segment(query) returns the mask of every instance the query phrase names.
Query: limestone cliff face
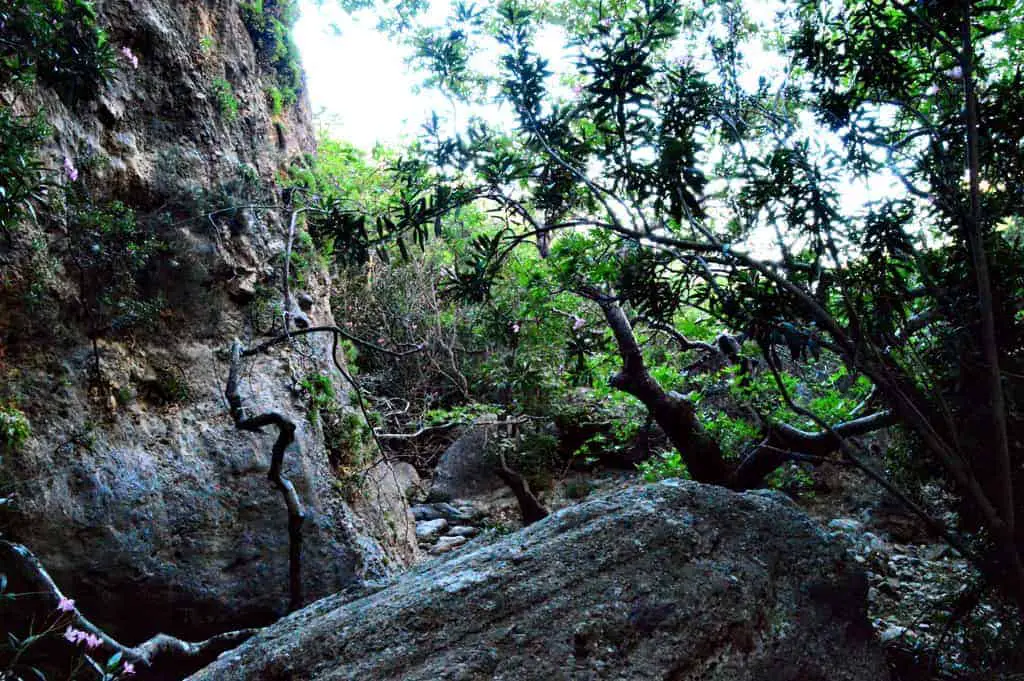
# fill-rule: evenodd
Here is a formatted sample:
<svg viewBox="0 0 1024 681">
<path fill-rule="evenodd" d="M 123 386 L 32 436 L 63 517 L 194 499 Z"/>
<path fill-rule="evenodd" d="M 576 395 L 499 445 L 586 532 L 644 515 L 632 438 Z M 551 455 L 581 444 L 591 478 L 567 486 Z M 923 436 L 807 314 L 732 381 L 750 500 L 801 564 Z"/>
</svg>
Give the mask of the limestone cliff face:
<svg viewBox="0 0 1024 681">
<path fill-rule="evenodd" d="M 275 75 L 244 21 L 256 4 L 229 0 L 107 0 L 95 4 L 121 59 L 114 82 L 87 100 L 71 104 L 43 86 L 15 100 L 14 108 L 42 110 L 54 133 L 41 156 L 65 185 L 86 188 L 92 203 L 123 201 L 164 249 L 145 277 L 162 307 L 150 324 L 95 333 L 101 375 L 95 376 L 94 342 L 78 310 L 87 306 L 68 245 L 77 226 L 75 214 L 54 209 L 0 248 L 0 265 L 5 271 L 0 297 L 0 373 L 5 393 L 32 422 L 32 438 L 0 465 L 0 486 L 14 497 L 13 509 L 0 514 L 0 530 L 32 548 L 87 615 L 129 644 L 158 631 L 197 637 L 232 627 L 264 623 L 282 614 L 288 600 L 288 538 L 285 505 L 266 477 L 274 431 L 256 435 L 235 430 L 223 396 L 229 343 L 236 337 L 249 345 L 270 333 L 280 316 L 282 264 L 289 216 L 274 180 L 290 160 L 315 149 L 307 99 L 275 107 Z M 278 410 L 298 423 L 297 444 L 287 453 L 285 470 L 307 506 L 304 576 L 307 600 L 318 598 L 360 579 L 382 577 L 409 559 L 414 548 L 402 495 L 374 490 L 372 495 L 339 483 L 325 450 L 321 419 L 311 419 L 303 380 L 326 372 L 341 404 L 350 409 L 347 388 L 332 367 L 330 338 L 309 337 L 255 358 L 246 367 L 240 393 L 249 411 Z M 332 324 L 325 277 L 310 253 L 299 280 L 312 324 Z M 387 509 L 369 506 L 360 496 L 389 501 Z M 26 281 L 37 281 L 29 305 Z M 361 520 L 349 502 L 361 503 Z M 68 162 L 79 176 L 59 169 Z"/>
</svg>

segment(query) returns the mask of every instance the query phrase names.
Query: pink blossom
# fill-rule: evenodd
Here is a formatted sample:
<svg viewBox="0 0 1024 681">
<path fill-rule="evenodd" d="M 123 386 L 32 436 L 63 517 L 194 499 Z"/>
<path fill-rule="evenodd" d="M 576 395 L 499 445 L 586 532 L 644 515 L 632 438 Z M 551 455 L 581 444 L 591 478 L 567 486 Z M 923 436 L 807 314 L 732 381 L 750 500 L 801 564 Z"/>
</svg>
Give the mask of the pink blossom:
<svg viewBox="0 0 1024 681">
<path fill-rule="evenodd" d="M 574 95 L 578 95 L 582 93 L 583 87 L 581 84 L 578 84 L 573 86 L 572 91 Z"/>
<path fill-rule="evenodd" d="M 88 648 L 93 649 L 100 647 L 103 643 L 103 640 L 97 636 L 74 628 L 69 625 L 62 636 L 70 642 L 75 644 L 84 643 Z"/>
<path fill-rule="evenodd" d="M 128 46 L 123 46 L 120 51 L 122 55 L 133 67 L 133 68 L 137 69 L 139 65 L 139 59 Z"/>
<path fill-rule="evenodd" d="M 70 181 L 77 181 L 79 175 L 78 171 L 73 162 L 69 157 L 64 157 L 63 170 Z"/>
<path fill-rule="evenodd" d="M 122 673 L 125 675 L 135 675 L 135 669 L 133 664 L 129 662 L 125 662 L 123 668 Z"/>
<path fill-rule="evenodd" d="M 586 323 L 584 319 L 580 317 L 575 317 L 574 319 L 573 328 L 572 326 L 573 331 L 579 331 Z"/>
<path fill-rule="evenodd" d="M 516 323 L 513 323 L 511 329 L 514 334 L 518 334 L 520 330 L 520 326 L 518 322 L 514 322 Z"/>
<path fill-rule="evenodd" d="M 73 612 L 75 609 L 74 600 L 66 597 L 61 597 L 57 609 L 62 612 Z"/>
</svg>

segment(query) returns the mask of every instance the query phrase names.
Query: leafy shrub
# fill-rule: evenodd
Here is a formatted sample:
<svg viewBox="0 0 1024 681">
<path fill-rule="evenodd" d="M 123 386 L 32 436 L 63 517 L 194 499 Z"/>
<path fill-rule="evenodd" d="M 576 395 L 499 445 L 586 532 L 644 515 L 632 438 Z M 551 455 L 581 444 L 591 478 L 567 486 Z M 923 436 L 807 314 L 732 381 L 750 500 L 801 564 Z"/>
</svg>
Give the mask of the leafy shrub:
<svg viewBox="0 0 1024 681">
<path fill-rule="evenodd" d="M 329 461 L 336 472 L 343 474 L 359 471 L 364 464 L 364 447 L 370 435 L 370 427 L 356 411 L 337 410 L 324 416 L 324 439 Z"/>
<path fill-rule="evenodd" d="M 313 373 L 308 375 L 300 381 L 300 385 L 307 394 L 310 420 L 315 423 L 321 413 L 335 409 L 338 405 L 336 393 L 332 382 L 329 376 L 323 373 Z"/>
<path fill-rule="evenodd" d="M 640 463 L 637 467 L 643 479 L 648 482 L 654 482 L 669 478 L 677 478 L 690 479 L 690 475 L 680 453 L 674 449 L 660 454 L 646 461 Z"/>
<path fill-rule="evenodd" d="M 769 487 L 779 490 L 793 497 L 813 495 L 814 482 L 805 464 L 789 463 L 771 472 L 766 481 Z"/>
<path fill-rule="evenodd" d="M 275 86 L 271 86 L 267 91 L 267 97 L 271 110 L 272 116 L 279 116 L 283 113 L 284 105 L 284 95 L 279 87 Z"/>
<path fill-rule="evenodd" d="M 24 445 L 31 433 L 30 423 L 24 413 L 11 403 L 4 406 L 0 404 L 0 453 L 7 454 L 16 452 Z"/>
<path fill-rule="evenodd" d="M 141 278 L 153 262 L 160 244 L 154 235 L 138 225 L 134 211 L 118 201 L 96 205 L 80 193 L 71 197 L 67 247 L 67 257 L 79 287 L 80 311 L 87 324 L 87 334 L 96 346 L 97 338 L 126 331 L 152 323 L 164 304 L 160 295 L 146 295 L 141 286 Z M 98 373 L 99 361 L 97 353 L 96 368 Z"/>
<path fill-rule="evenodd" d="M 158 367 L 155 371 L 155 378 L 144 383 L 143 390 L 145 397 L 155 404 L 163 406 L 187 402 L 192 394 L 192 390 L 183 371 L 179 368 Z"/>
<path fill-rule="evenodd" d="M 218 104 L 220 111 L 226 122 L 231 122 L 237 119 L 239 114 L 239 103 L 235 95 L 231 85 L 225 78 L 217 78 L 211 84 L 212 90 Z"/>
<path fill-rule="evenodd" d="M 37 80 L 55 89 L 64 101 L 70 104 L 95 97 L 112 78 L 117 66 L 117 57 L 105 31 L 101 28 L 94 3 L 87 0 L 14 0 L 0 9 L 0 26 L 4 27 L 4 38 L 0 43 L 0 85 L 22 86 Z"/>
<path fill-rule="evenodd" d="M 256 48 L 259 61 L 274 72 L 276 85 L 282 106 L 290 106 L 294 104 L 303 88 L 303 79 L 299 51 L 290 34 L 291 29 L 298 17 L 297 3 L 293 0 L 253 0 L 239 4 L 243 20 Z"/>
<path fill-rule="evenodd" d="M 27 117 L 17 116 L 8 108 L 0 108 L 0 138 L 5 142 L 0 147 L 0 230 L 9 238 L 15 225 L 22 220 L 25 215 L 33 212 L 32 202 L 43 199 L 42 191 L 45 186 L 43 175 L 44 169 L 36 156 L 39 146 L 49 134 L 49 129 L 41 116 Z"/>
</svg>

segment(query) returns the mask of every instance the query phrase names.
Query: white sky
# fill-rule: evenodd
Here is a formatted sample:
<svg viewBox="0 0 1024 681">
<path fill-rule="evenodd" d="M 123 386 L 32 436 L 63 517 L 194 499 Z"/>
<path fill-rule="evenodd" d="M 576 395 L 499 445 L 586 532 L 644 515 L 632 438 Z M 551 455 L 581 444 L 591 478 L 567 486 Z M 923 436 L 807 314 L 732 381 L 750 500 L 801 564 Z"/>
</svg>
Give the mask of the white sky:
<svg viewBox="0 0 1024 681">
<path fill-rule="evenodd" d="M 312 0 L 300 0 L 301 16 L 295 28 L 294 37 L 302 55 L 311 100 L 317 123 L 335 137 L 368 151 L 378 142 L 391 146 L 414 139 L 432 110 L 443 116 L 451 116 L 451 105 L 442 95 L 426 90 L 418 92 L 420 79 L 405 63 L 412 50 L 392 41 L 376 30 L 377 18 L 368 10 L 352 16 L 340 10 L 335 3 L 328 1 L 318 8 Z M 571 59 L 564 49 L 563 37 L 556 28 L 537 36 L 537 49 L 550 61 L 549 66 L 554 73 L 548 84 L 552 92 L 560 95 L 559 77 L 573 70 Z M 891 178 L 875 177 L 872 182 L 848 185 L 842 195 L 842 202 L 847 210 L 862 206 L 868 200 L 890 194 L 896 189 Z M 742 79 L 745 87 L 754 89 L 759 74 L 784 67 L 778 55 L 754 48 L 758 53 L 747 52 L 748 63 L 757 66 L 748 70 Z M 770 24 L 778 4 L 776 0 L 752 0 L 747 9 L 756 20 Z M 439 23 L 444 21 L 449 5 L 448 0 L 437 0 L 426 16 L 428 21 Z M 494 106 L 485 111 L 476 106 L 473 111 L 492 120 L 510 120 L 510 114 Z M 494 52 L 485 50 L 474 59 L 495 60 Z M 464 117 L 466 110 L 459 110 L 455 118 Z"/>
<path fill-rule="evenodd" d="M 402 61 L 409 53 L 375 30 L 376 19 L 368 14 L 352 17 L 328 2 L 319 10 L 311 0 L 302 0 L 301 15 L 293 35 L 301 52 L 314 112 L 324 111 L 317 121 L 329 128 L 333 135 L 369 151 L 377 141 L 387 144 L 398 143 L 404 134 L 413 135 L 431 109 L 431 103 L 426 96 L 413 94 L 418 82 Z M 335 33 L 332 24 L 340 29 L 341 35 Z"/>
</svg>

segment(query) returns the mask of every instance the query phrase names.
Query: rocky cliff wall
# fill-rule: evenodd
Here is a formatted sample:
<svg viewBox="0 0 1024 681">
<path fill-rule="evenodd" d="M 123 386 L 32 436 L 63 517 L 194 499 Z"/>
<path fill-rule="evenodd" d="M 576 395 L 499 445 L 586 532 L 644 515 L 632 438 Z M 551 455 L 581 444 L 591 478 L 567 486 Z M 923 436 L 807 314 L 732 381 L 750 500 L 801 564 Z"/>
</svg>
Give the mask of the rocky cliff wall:
<svg viewBox="0 0 1024 681">
<path fill-rule="evenodd" d="M 2 93 L 4 105 L 20 116 L 39 111 L 51 127 L 39 156 L 51 172 L 34 211 L 0 246 L 0 403 L 27 416 L 33 432 L 25 444 L 2 452 L 0 494 L 11 500 L 0 514 L 1 531 L 37 551 L 61 586 L 100 624 L 129 643 L 160 630 L 187 637 L 271 621 L 283 613 L 288 601 L 288 531 L 284 503 L 266 476 L 275 433 L 253 434 L 235 430 L 223 395 L 232 338 L 248 344 L 281 330 L 283 263 L 289 229 L 287 197 L 278 187 L 285 165 L 315 150 L 308 101 L 290 75 L 294 46 L 273 44 L 288 4 L 226 0 L 106 0 L 93 3 L 118 59 L 112 81 L 100 89 L 74 95 L 45 86 Z M 240 395 L 250 411 L 277 410 L 298 424 L 296 444 L 285 455 L 285 470 L 307 507 L 303 578 L 307 599 L 321 597 L 361 579 L 387 575 L 415 551 L 403 498 L 392 494 L 366 494 L 350 481 L 341 484 L 324 444 L 324 420 L 312 414 L 307 386 L 323 375 L 340 414 L 353 413 L 348 388 L 332 365 L 330 339 L 307 336 L 256 357 L 245 365 Z M 326 277 L 300 227 L 292 257 L 293 293 L 301 295 L 309 323 L 332 325 Z M 106 239 L 117 235 L 131 215 L 131 240 L 118 242 L 131 258 L 147 249 L 128 294 L 114 300 L 108 289 Z M 389 499 L 388 509 L 369 505 L 362 498 Z M 350 436 L 345 441 L 365 452 L 365 444 Z"/>
</svg>

